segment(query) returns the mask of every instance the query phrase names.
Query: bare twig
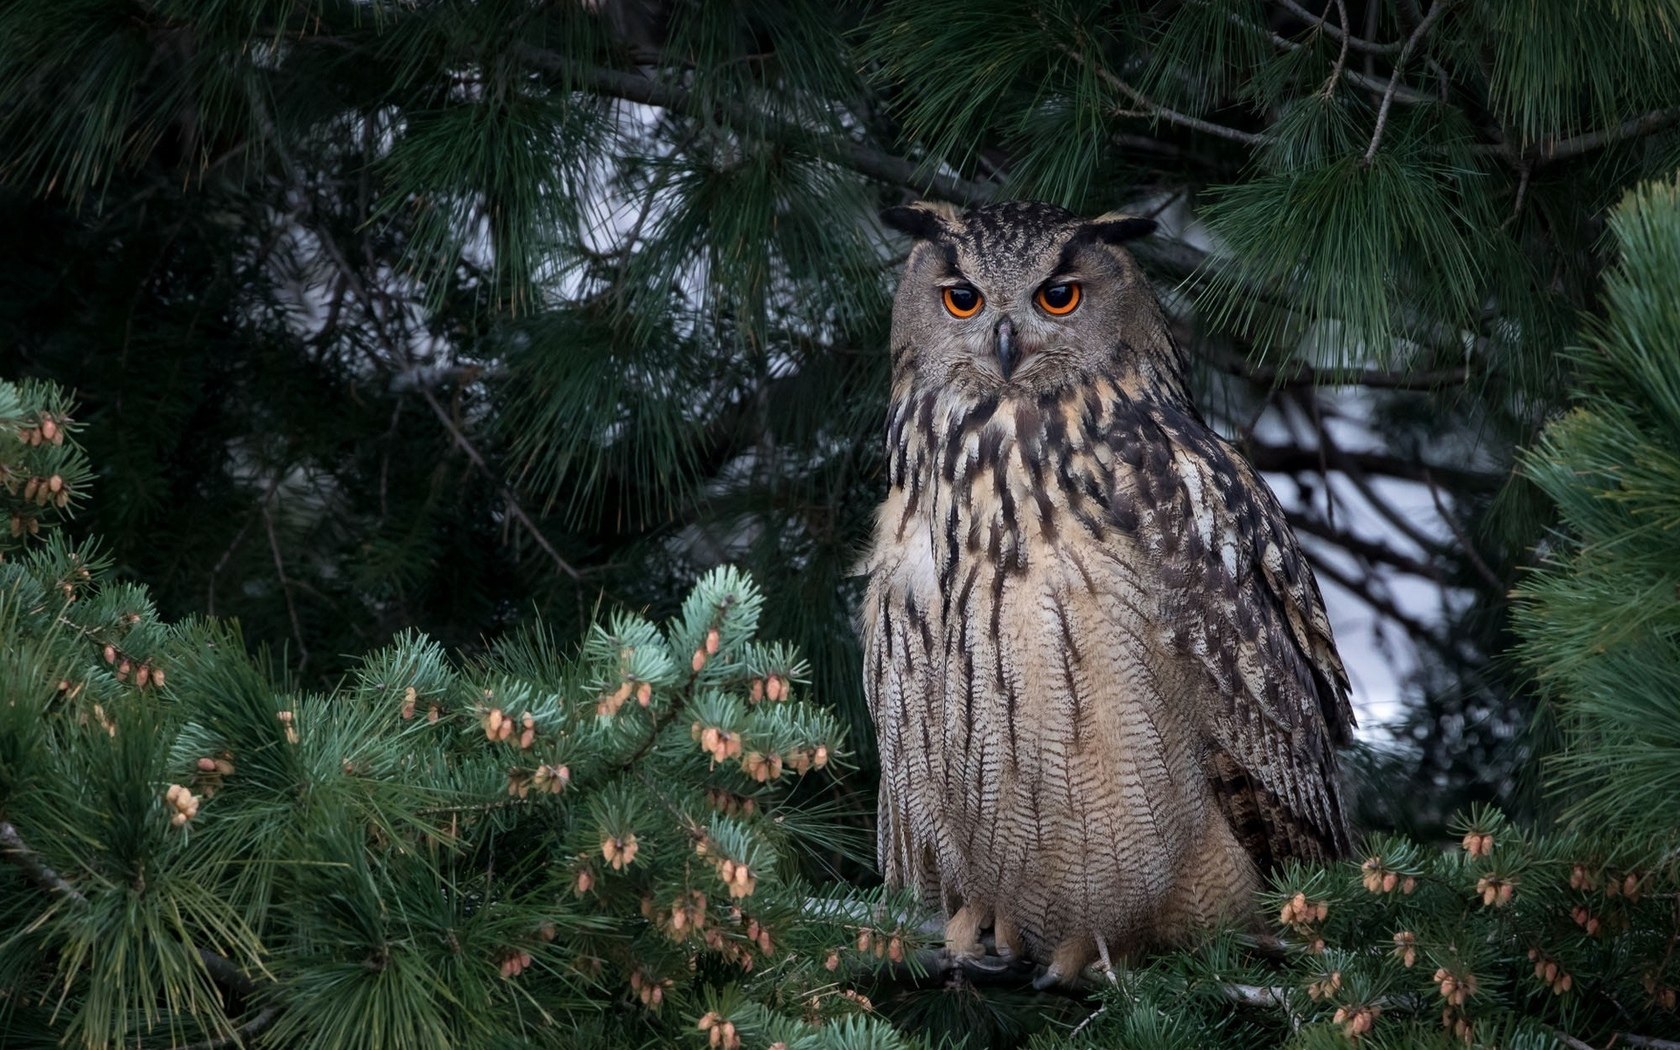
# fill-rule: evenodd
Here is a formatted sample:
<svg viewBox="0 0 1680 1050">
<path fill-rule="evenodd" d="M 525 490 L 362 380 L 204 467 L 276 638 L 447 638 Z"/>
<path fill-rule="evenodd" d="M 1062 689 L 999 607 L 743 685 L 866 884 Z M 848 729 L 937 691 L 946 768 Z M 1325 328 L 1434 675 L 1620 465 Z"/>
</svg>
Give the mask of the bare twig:
<svg viewBox="0 0 1680 1050">
<path fill-rule="evenodd" d="M 1521 152 L 1520 156 L 1534 162 L 1545 163 L 1565 159 L 1602 148 L 1629 139 L 1655 133 L 1680 122 L 1680 107 L 1648 112 L 1610 128 L 1561 139 L 1544 139 L 1532 144 Z M 1490 153 L 1510 153 L 1509 148 L 1503 145 L 1477 147 L 1477 152 Z"/>
<path fill-rule="evenodd" d="M 1372 138 L 1363 159 L 1364 165 L 1370 165 L 1380 145 L 1403 67 L 1417 45 L 1433 24 L 1445 10 L 1451 0 L 1436 0 L 1435 4 L 1409 37 L 1397 58 L 1390 76 L 1390 82 L 1380 105 Z"/>
<path fill-rule="evenodd" d="M 1292 362 L 1282 367 L 1256 365 L 1240 354 L 1219 353 L 1210 357 L 1210 363 L 1219 370 L 1246 378 L 1261 386 L 1277 389 L 1313 387 L 1357 386 L 1379 389 L 1426 392 L 1463 384 L 1468 378 L 1468 369 L 1462 368 L 1440 370 L 1416 371 L 1351 368 L 1318 368 L 1302 362 Z"/>
<path fill-rule="evenodd" d="M 1618 1031 L 1611 1038 L 1605 1049 L 1622 1046 L 1636 1048 L 1640 1050 L 1680 1050 L 1680 1042 L 1659 1038 Z M 1598 1050 L 1592 1044 L 1554 1028 L 1551 1033 L 1562 1043 L 1573 1050 Z"/>
<path fill-rule="evenodd" d="M 292 582 L 287 575 L 278 538 L 274 524 L 272 510 L 273 496 L 277 489 L 271 487 L 269 498 L 264 501 L 262 514 L 274 564 L 281 586 L 293 633 L 299 649 L 299 660 L 297 669 L 300 675 L 309 663 L 309 651 L 302 632 L 301 623 L 292 594 Z"/>
<path fill-rule="evenodd" d="M 1271 136 L 1243 131 L 1187 115 L 1152 101 L 1109 69 L 1098 64 L 1093 69 L 1099 79 L 1141 107 L 1141 112 L 1135 113 L 1124 110 L 1115 110 L 1114 115 L 1131 116 L 1147 116 L 1253 147 L 1266 145 L 1273 141 Z M 1077 65 L 1084 67 L 1088 65 L 1085 57 L 1073 46 L 1065 44 L 1058 49 Z"/>
<path fill-rule="evenodd" d="M 1141 111 L 1115 110 L 1113 114 L 1123 116 L 1145 116 L 1166 121 L 1192 130 L 1199 131 L 1252 147 L 1266 146 L 1274 141 L 1271 135 L 1247 132 L 1184 114 L 1149 99 L 1139 91 L 1109 71 L 1100 69 L 1097 74 L 1114 88 L 1124 94 L 1140 107 Z"/>
<path fill-rule="evenodd" d="M 1340 75 L 1356 86 L 1375 92 L 1385 92 L 1393 89 L 1395 101 L 1408 104 L 1419 104 L 1433 101 L 1430 97 L 1403 84 L 1397 85 L 1393 79 L 1376 76 L 1370 67 L 1371 56 L 1368 52 L 1365 56 L 1367 69 L 1363 72 L 1343 67 Z M 1226 16 L 1230 22 L 1269 41 L 1275 48 L 1291 52 L 1300 51 L 1308 45 L 1282 36 L 1262 26 L 1254 24 L 1233 12 Z M 1353 45 L 1354 50 L 1360 50 L 1357 37 Z M 1307 19 L 1316 21 L 1316 16 L 1306 14 Z M 1391 46 L 1393 50 L 1398 50 L 1401 44 L 1397 43 Z"/>
<path fill-rule="evenodd" d="M 1497 475 L 1425 463 L 1381 452 L 1348 451 L 1330 446 L 1324 451 L 1331 469 L 1354 473 L 1370 473 L 1425 483 L 1430 474 L 1467 487 L 1491 487 L 1499 481 Z M 1242 449 L 1257 469 L 1289 473 L 1318 473 L 1320 466 L 1320 449 L 1250 442 Z"/>
<path fill-rule="evenodd" d="M 1428 625 L 1404 612 L 1391 600 L 1373 592 L 1370 586 L 1340 569 L 1332 562 L 1322 559 L 1317 559 L 1312 562 L 1314 573 L 1335 582 L 1379 614 L 1397 624 L 1416 640 L 1426 644 L 1447 659 L 1450 664 L 1456 665 L 1465 662 L 1464 654 L 1457 651 L 1450 640 L 1439 635 Z"/>
<path fill-rule="evenodd" d="M 1369 54 L 1390 54 L 1400 51 L 1404 42 L 1378 43 L 1352 35 L 1347 31 L 1345 17 L 1345 8 L 1343 12 L 1343 28 L 1337 29 L 1327 24 L 1327 10 L 1324 16 L 1316 16 L 1293 0 L 1275 0 L 1279 5 L 1294 14 L 1305 22 L 1314 23 L 1332 38 L 1341 40 L 1345 49 L 1350 46 L 1354 49 Z"/>
<path fill-rule="evenodd" d="M 1348 16 L 1345 0 L 1335 0 L 1342 26 L 1341 47 L 1331 72 L 1320 92 L 1326 98 L 1330 98 L 1346 67 L 1346 62 L 1352 37 L 1349 31 Z M 1319 19 L 1319 28 L 1325 30 L 1329 28 L 1327 22 L 1328 8 L 1325 15 Z"/>
<path fill-rule="evenodd" d="M 981 204 L 993 198 L 998 190 L 993 184 L 929 173 L 928 167 L 851 140 L 822 137 L 793 123 L 772 118 L 760 112 L 718 103 L 715 98 L 700 102 L 688 89 L 641 74 L 579 64 L 557 53 L 536 48 L 520 48 L 519 56 L 533 67 L 562 76 L 579 89 L 660 108 L 686 116 L 711 120 L 724 119 L 731 127 L 828 160 L 868 176 L 966 204 Z"/>
<path fill-rule="evenodd" d="M 558 569 L 575 580 L 581 579 L 581 573 L 558 553 L 522 506 L 513 492 L 490 468 L 482 456 L 424 384 L 417 384 L 417 388 L 455 443 L 476 467 L 482 470 L 495 482 L 508 510 Z M 407 362 L 407 356 L 389 333 L 367 285 L 353 269 L 324 222 L 320 222 L 315 232 L 323 248 L 362 304 L 376 335 L 385 348 L 391 368 Z M 254 88 L 250 96 L 264 134 L 272 141 L 287 174 L 307 201 L 310 212 L 319 219 L 313 200 L 301 175 L 282 143 L 260 94 Z"/>
<path fill-rule="evenodd" d="M 281 1007 L 277 1004 L 271 1004 L 258 1013 L 253 1019 L 230 1033 L 189 1045 L 185 1050 L 225 1050 L 229 1048 L 244 1047 L 248 1045 L 250 1040 L 270 1027 L 281 1013 Z"/>
<path fill-rule="evenodd" d="M 1318 537 L 1368 561 L 1385 564 L 1402 572 L 1437 582 L 1444 582 L 1444 576 L 1439 567 L 1395 550 L 1382 543 L 1371 541 L 1336 528 L 1316 518 L 1296 513 L 1286 513 L 1287 520 L 1295 531 Z"/>
<path fill-rule="evenodd" d="M 1479 575 L 1496 594 L 1503 594 L 1506 588 L 1504 584 L 1483 559 L 1474 544 L 1449 511 L 1429 470 L 1425 469 L 1424 478 L 1439 518 L 1445 523 Z"/>
<path fill-rule="evenodd" d="M 1408 538 L 1421 549 L 1427 551 L 1444 550 L 1444 545 L 1435 538 L 1423 532 L 1410 518 L 1401 514 L 1385 500 L 1377 495 L 1369 477 L 1356 466 L 1348 466 L 1344 473 L 1361 497 L 1400 534 Z"/>
<path fill-rule="evenodd" d="M 0 820 L 0 857 L 18 867 L 34 882 L 43 889 L 83 905 L 88 903 L 86 897 L 72 884 L 57 873 L 48 865 L 29 847 L 16 828 L 10 821 Z"/>
</svg>

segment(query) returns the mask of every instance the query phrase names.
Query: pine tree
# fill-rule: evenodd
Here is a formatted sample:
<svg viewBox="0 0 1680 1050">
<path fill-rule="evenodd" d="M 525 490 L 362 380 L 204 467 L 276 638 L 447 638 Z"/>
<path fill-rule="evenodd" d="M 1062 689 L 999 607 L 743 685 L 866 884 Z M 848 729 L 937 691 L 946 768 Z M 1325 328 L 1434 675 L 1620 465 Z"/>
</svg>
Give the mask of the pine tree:
<svg viewBox="0 0 1680 1050">
<path fill-rule="evenodd" d="M 851 569 L 881 487 L 887 293 L 903 248 L 875 225 L 877 207 L 925 195 L 965 204 L 1016 196 L 1156 213 L 1165 232 L 1139 248 L 1196 360 L 1199 403 L 1290 499 L 1319 576 L 1410 637 L 1424 657 L 1396 746 L 1365 758 L 1367 826 L 1402 829 L 1344 868 L 1282 872 L 1267 905 L 1292 947 L 1280 960 L 1233 936 L 1127 969 L 1073 1044 L 1397 1046 L 1470 1036 L 1489 1045 L 1594 1045 L 1662 1034 L 1671 1015 L 1674 739 L 1660 686 L 1672 679 L 1672 574 L 1673 171 L 1680 166 L 1680 18 L 1668 0 L 1185 0 L 1159 4 L 702 2 L 14 0 L 0 9 L 0 379 L 0 482 L 9 524 L 1 533 L 0 1028 L 10 1044 L 382 1042 L 887 1046 L 936 1028 L 954 1045 L 1056 1044 L 1083 1004 L 916 977 L 919 915 L 866 885 L 871 749 L 857 684 Z M 1439 624 L 1397 597 L 1405 580 L 1441 596 Z M 818 744 L 857 765 L 844 777 L 814 770 Z M 1625 189 L 1652 178 L 1653 188 L 1604 225 Z M 796 699 L 755 698 L 773 675 Z M 1432 848 L 1457 809 L 1453 852 Z"/>
<path fill-rule="evenodd" d="M 144 587 L 110 580 L 108 558 L 53 529 L 89 473 L 62 393 L 0 383 L 0 443 L 14 551 L 0 567 L 0 682 L 0 1000 L 0 1038 L 6 1045 L 381 1046 L 631 1046 L 699 1036 L 714 1049 L 779 1043 L 849 1050 L 914 1046 L 835 987 L 833 970 L 899 965 L 921 946 L 908 901 L 876 891 L 813 886 L 806 875 L 859 850 L 859 839 L 803 781 L 824 776 L 842 760 L 843 729 L 804 696 L 809 667 L 788 646 L 755 640 L 764 596 L 747 576 L 727 568 L 705 574 L 664 628 L 625 613 L 593 626 L 575 656 L 540 625 L 507 636 L 471 662 L 454 661 L 433 641 L 411 632 L 357 661 L 343 685 L 327 693 L 289 686 L 223 621 L 159 619 Z"/>
<path fill-rule="evenodd" d="M 1680 287 L 1680 190 L 1673 179 L 1642 187 L 1613 214 L 1609 225 L 1624 254 L 1604 289 L 1605 316 L 1589 325 L 1586 345 L 1573 353 L 1584 389 L 1574 409 L 1551 424 L 1526 459 L 1525 469 L 1559 507 L 1563 530 L 1548 539 L 1544 566 L 1525 580 L 1517 593 L 1516 623 L 1523 639 L 1518 654 L 1544 689 L 1566 745 L 1552 765 L 1573 819 L 1608 833 L 1644 838 L 1676 829 L 1673 801 L 1680 793 L 1680 726 L 1673 701 L 1680 681 L 1680 550 L 1675 533 L 1680 483 L 1680 314 L 1670 290 Z"/>
<path fill-rule="evenodd" d="M 1511 464 L 1573 382 L 1560 349 L 1598 293 L 1600 216 L 1626 186 L 1680 163 L 1674 10 L 1668 2 L 1221 0 L 1161 4 L 682 2 L 531 3 L 17 0 L 0 13 L 0 200 L 8 268 L 0 287 L 0 342 L 12 372 L 59 380 L 80 396 L 109 492 L 87 520 L 128 577 L 147 580 L 169 614 L 234 613 L 308 680 L 325 685 L 357 654 L 414 625 L 455 647 L 516 627 L 535 609 L 564 635 L 583 629 L 600 598 L 670 614 L 700 570 L 733 560 L 767 581 L 767 620 L 811 655 L 815 679 L 867 753 L 850 622 L 852 565 L 879 489 L 886 299 L 897 251 L 871 219 L 877 206 L 924 194 L 964 203 L 1034 195 L 1084 210 L 1158 210 L 1168 232 L 1145 247 L 1183 335 L 1204 365 L 1202 404 L 1301 504 L 1322 578 L 1362 600 L 1424 653 L 1402 757 L 1437 803 L 1381 819 L 1437 822 L 1459 800 L 1519 802 L 1530 698 L 1493 655 L 1509 644 L 1504 596 L 1551 512 Z M 1440 590 L 1450 623 L 1425 623 L 1393 596 L 1406 581 Z M 1420 530 L 1396 483 L 1422 483 L 1442 526 Z M 1361 513 L 1390 522 L 1390 539 L 1360 531 Z"/>
</svg>

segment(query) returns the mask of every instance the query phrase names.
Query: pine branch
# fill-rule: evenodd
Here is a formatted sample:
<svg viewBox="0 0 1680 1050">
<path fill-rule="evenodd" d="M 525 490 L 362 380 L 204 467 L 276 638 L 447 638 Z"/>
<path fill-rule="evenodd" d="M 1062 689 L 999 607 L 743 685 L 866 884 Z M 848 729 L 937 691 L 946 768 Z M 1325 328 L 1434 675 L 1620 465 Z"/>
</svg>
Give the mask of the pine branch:
<svg viewBox="0 0 1680 1050">
<path fill-rule="evenodd" d="M 1506 590 L 1504 583 L 1482 557 L 1474 544 L 1449 511 L 1434 480 L 1429 471 L 1425 469 L 1425 483 L 1429 489 L 1438 516 L 1452 533 L 1458 545 L 1481 577 L 1496 594 L 1504 594 Z"/>
<path fill-rule="evenodd" d="M 350 264 L 319 212 L 307 184 L 275 126 L 262 95 L 253 87 L 249 93 L 253 110 L 263 134 L 274 148 L 288 177 L 295 185 L 309 212 L 316 220 L 315 235 L 341 276 L 361 302 L 368 321 L 385 350 L 385 364 L 394 370 L 402 364 L 412 364 L 381 321 L 381 314 L 367 285 Z M 582 580 L 582 574 L 559 554 L 520 503 L 513 491 L 490 468 L 482 455 L 424 384 L 416 384 L 419 392 L 452 439 L 474 465 L 491 478 L 510 513 L 557 568 L 574 580 Z"/>
<path fill-rule="evenodd" d="M 1243 445 L 1243 451 L 1258 470 L 1288 473 L 1320 473 L 1326 455 L 1332 470 L 1350 466 L 1362 472 L 1427 483 L 1431 476 L 1468 488 L 1486 488 L 1498 484 L 1501 479 L 1495 475 L 1465 469 L 1425 463 L 1382 452 L 1354 452 L 1332 447 L 1322 452 L 1317 448 L 1251 442 Z"/>
<path fill-rule="evenodd" d="M 1416 46 L 1449 4 L 1451 0 L 1436 0 L 1435 4 L 1409 37 L 1395 62 L 1388 88 L 1385 92 L 1380 105 L 1372 138 L 1363 159 L 1363 163 L 1368 166 L 1375 157 L 1383 137 L 1402 69 Z"/>
<path fill-rule="evenodd" d="M 1345 368 L 1317 368 L 1300 361 L 1292 361 L 1281 368 L 1253 363 L 1242 354 L 1216 353 L 1208 358 L 1214 366 L 1222 371 L 1248 379 L 1260 386 L 1275 389 L 1314 388 L 1344 386 L 1357 386 L 1375 389 L 1428 392 L 1463 384 L 1470 376 L 1467 368 L 1421 371 Z"/>
<path fill-rule="evenodd" d="M 1381 543 L 1371 541 L 1338 529 L 1316 518 L 1298 513 L 1286 513 L 1287 520 L 1296 531 L 1315 536 L 1369 561 L 1385 564 L 1407 574 L 1421 577 L 1439 583 L 1445 583 L 1445 577 L 1439 567 L 1397 551 Z"/>
<path fill-rule="evenodd" d="M 828 160 L 866 176 L 966 205 L 981 205 L 996 196 L 996 185 L 944 175 L 930 174 L 925 166 L 848 139 L 818 135 L 795 124 L 770 117 L 759 111 L 721 103 L 707 108 L 686 88 L 642 74 L 580 64 L 562 55 L 538 48 L 520 47 L 516 52 L 527 64 L 556 75 L 573 86 L 602 95 L 663 109 L 693 119 L 722 120 L 733 128 L 777 144 Z"/>
<path fill-rule="evenodd" d="M 224 1050 L 228 1048 L 245 1047 L 250 1040 L 268 1029 L 280 1015 L 282 1009 L 277 1003 L 264 1008 L 250 1021 L 230 1033 L 189 1045 L 185 1050 Z"/>
<path fill-rule="evenodd" d="M 1324 15 L 1316 16 L 1293 0 L 1275 0 L 1279 5 L 1307 23 L 1313 24 L 1316 29 L 1321 29 L 1334 40 L 1339 41 L 1353 49 L 1373 55 L 1392 54 L 1401 50 L 1405 42 L 1377 43 L 1353 35 L 1344 27 L 1338 28 L 1329 24 L 1327 19 L 1328 6 Z"/>
<path fill-rule="evenodd" d="M 0 820 L 0 856 L 18 867 L 33 881 L 43 889 L 67 898 L 79 904 L 86 905 L 88 900 L 75 886 L 52 869 L 29 847 L 16 828 L 10 821 Z"/>
<path fill-rule="evenodd" d="M 1664 130 L 1680 121 L 1680 107 L 1650 112 L 1612 128 L 1559 140 L 1548 139 L 1534 144 L 1524 151 L 1523 155 L 1537 162 L 1547 162 L 1564 159 L 1602 148 L 1619 142 Z"/>
</svg>

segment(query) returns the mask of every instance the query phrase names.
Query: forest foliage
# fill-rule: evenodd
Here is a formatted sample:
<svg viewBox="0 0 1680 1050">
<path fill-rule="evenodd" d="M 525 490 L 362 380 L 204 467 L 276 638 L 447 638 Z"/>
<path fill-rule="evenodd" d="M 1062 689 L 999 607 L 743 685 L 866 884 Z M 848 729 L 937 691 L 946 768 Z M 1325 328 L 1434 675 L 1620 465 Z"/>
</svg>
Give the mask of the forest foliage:
<svg viewBox="0 0 1680 1050">
<path fill-rule="evenodd" d="M 1626 1045 L 1673 1031 L 1680 728 L 1675 721 L 1680 360 L 1680 16 L 1666 0 L 1185 0 L 1164 3 L 424 0 L 13 0 L 0 15 L 0 502 L 0 681 L 0 1030 L 7 1044 L 751 1046 L 1036 1045 Z M 924 196 L 968 204 L 1016 196 L 1155 215 L 1163 232 L 1137 247 L 1195 361 L 1198 403 L 1279 488 L 1324 584 L 1369 609 L 1387 633 L 1341 635 L 1343 648 L 1416 648 L 1404 711 L 1384 746 L 1355 757 L 1368 848 L 1345 866 L 1280 872 L 1264 907 L 1287 948 L 1233 934 L 1129 968 L 1093 1002 L 951 983 L 911 903 L 871 887 L 873 752 L 858 683 L 853 570 L 881 489 L 888 293 L 904 247 L 879 228 L 877 209 Z"/>
</svg>

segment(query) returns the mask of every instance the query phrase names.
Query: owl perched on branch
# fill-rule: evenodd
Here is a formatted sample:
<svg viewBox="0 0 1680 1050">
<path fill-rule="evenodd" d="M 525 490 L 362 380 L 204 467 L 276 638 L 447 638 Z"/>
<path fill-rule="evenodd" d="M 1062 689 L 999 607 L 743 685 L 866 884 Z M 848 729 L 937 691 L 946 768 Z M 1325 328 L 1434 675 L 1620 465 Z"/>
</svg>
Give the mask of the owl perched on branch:
<svg viewBox="0 0 1680 1050">
<path fill-rule="evenodd" d="M 1085 221 L 1053 205 L 1012 201 L 963 213 L 928 203 L 888 210 L 883 220 L 914 238 L 895 302 L 891 336 L 893 391 L 887 434 L 890 490 L 878 513 L 863 617 L 866 689 L 883 763 L 877 854 L 889 884 L 915 887 L 947 916 L 947 947 L 960 958 L 980 955 L 979 934 L 990 925 L 999 954 L 1044 962 L 1043 983 L 1071 980 L 1089 962 L 1177 940 L 1196 927 L 1244 917 L 1267 869 L 1286 859 L 1326 860 L 1349 849 L 1334 752 L 1354 725 L 1345 677 L 1316 584 L 1275 498 L 1259 475 L 1201 420 L 1188 395 L 1186 357 L 1169 332 L 1151 287 L 1123 243 L 1153 231 L 1153 221 L 1115 214 Z"/>
</svg>

